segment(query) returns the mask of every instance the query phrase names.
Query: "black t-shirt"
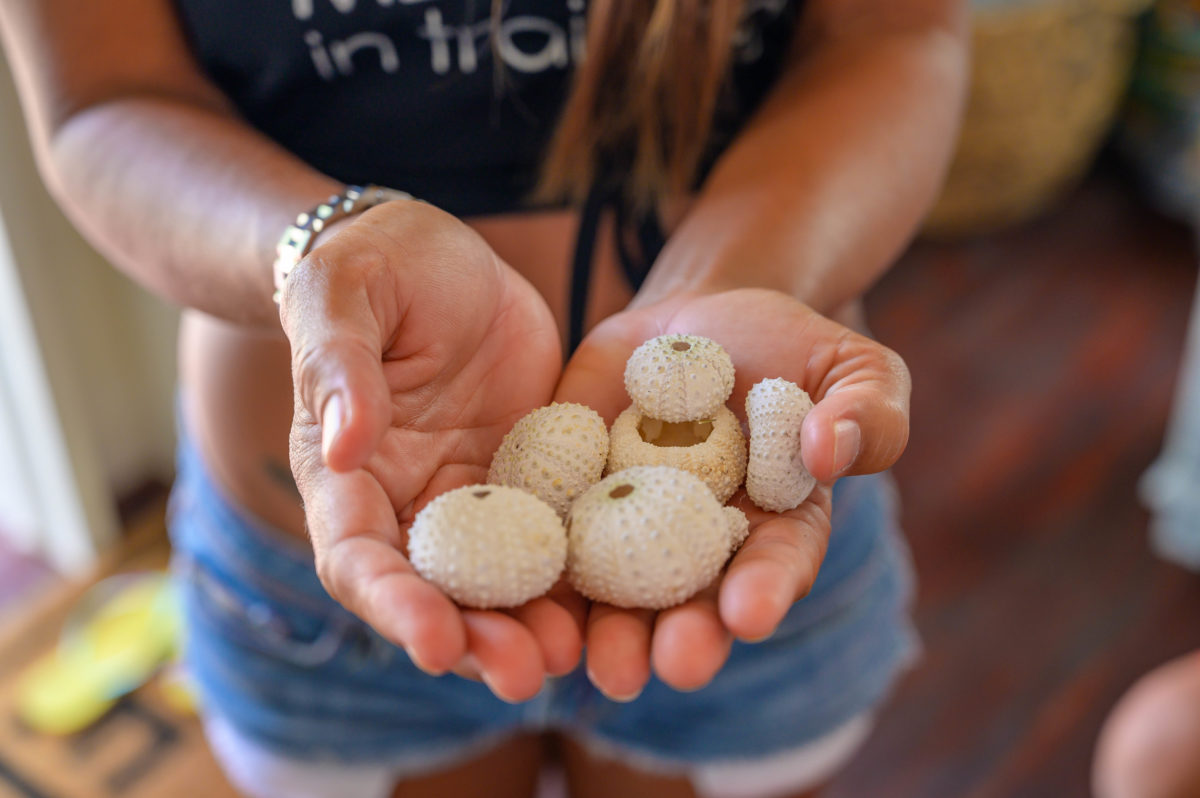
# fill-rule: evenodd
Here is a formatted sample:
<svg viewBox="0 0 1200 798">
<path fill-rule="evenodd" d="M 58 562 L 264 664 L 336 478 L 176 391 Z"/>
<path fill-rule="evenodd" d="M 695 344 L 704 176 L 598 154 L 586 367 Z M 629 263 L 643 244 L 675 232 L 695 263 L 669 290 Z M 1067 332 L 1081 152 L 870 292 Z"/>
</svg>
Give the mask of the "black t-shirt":
<svg viewBox="0 0 1200 798">
<path fill-rule="evenodd" d="M 535 180 L 540 159 L 569 89 L 571 68 L 584 54 L 586 0 L 506 0 L 498 31 L 493 37 L 489 0 L 175 0 L 198 62 L 252 125 L 322 172 L 347 183 L 377 183 L 403 189 L 461 217 L 518 210 Z M 796 0 L 748 0 L 746 18 L 738 33 L 731 100 L 718 112 L 714 149 L 727 142 L 761 100 L 779 72 L 798 15 Z"/>
</svg>

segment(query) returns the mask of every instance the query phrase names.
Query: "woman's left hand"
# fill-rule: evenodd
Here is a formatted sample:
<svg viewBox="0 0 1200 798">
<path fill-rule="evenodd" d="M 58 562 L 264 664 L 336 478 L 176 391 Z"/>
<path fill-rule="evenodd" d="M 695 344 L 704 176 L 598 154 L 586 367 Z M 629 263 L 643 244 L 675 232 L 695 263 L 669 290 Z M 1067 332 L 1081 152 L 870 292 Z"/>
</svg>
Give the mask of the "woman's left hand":
<svg viewBox="0 0 1200 798">
<path fill-rule="evenodd" d="M 817 404 L 804 421 L 802 435 L 803 463 L 820 483 L 807 500 L 791 512 L 771 513 L 756 509 L 742 491 L 731 500 L 751 518 L 751 535 L 715 584 L 686 602 L 664 611 L 626 610 L 598 603 L 591 606 L 586 631 L 587 668 L 591 681 L 613 700 L 630 700 L 639 694 L 653 671 L 666 684 L 685 691 L 706 685 L 726 661 L 734 638 L 752 642 L 770 636 L 793 603 L 810 591 L 823 558 L 831 529 L 831 482 L 840 476 L 881 471 L 893 465 L 907 444 L 910 378 L 902 359 L 888 348 L 824 317 L 786 294 L 760 289 L 739 289 L 715 294 L 678 296 L 617 314 L 593 329 L 567 365 L 555 399 L 593 406 L 609 423 L 631 403 L 622 384 L 625 364 L 632 351 L 645 340 L 662 334 L 687 333 L 709 337 L 723 346 L 735 363 L 737 378 L 729 406 L 744 420 L 744 398 L 751 385 L 765 378 L 784 377 L 808 391 Z"/>
</svg>

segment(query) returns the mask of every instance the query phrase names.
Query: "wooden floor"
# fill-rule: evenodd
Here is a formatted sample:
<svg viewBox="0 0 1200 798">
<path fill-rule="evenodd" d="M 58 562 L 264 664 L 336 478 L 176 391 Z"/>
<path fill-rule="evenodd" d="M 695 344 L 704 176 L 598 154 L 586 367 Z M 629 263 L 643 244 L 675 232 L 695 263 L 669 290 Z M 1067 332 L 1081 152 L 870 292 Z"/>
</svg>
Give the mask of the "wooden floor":
<svg viewBox="0 0 1200 798">
<path fill-rule="evenodd" d="M 865 752 L 829 793 L 832 798 L 1021 798 L 1086 796 L 1092 747 L 1105 713 L 1138 675 L 1166 659 L 1200 645 L 1200 578 L 1155 559 L 1147 548 L 1147 518 L 1136 495 L 1138 478 L 1159 451 L 1197 272 L 1190 234 L 1137 205 L 1119 175 L 1095 177 L 1055 214 L 1015 231 L 960 244 L 920 245 L 908 254 L 870 296 L 869 311 L 876 334 L 905 357 L 915 378 L 911 446 L 896 469 L 905 502 L 904 520 L 919 574 L 918 622 L 927 648 L 925 659 L 904 683 Z"/>
</svg>

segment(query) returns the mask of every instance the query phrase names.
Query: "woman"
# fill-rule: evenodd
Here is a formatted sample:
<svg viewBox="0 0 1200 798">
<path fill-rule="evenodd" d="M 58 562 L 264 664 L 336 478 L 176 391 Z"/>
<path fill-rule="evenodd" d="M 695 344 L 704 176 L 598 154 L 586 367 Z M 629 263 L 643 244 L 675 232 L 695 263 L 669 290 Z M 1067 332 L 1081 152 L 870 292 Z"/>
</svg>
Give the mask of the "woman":
<svg viewBox="0 0 1200 798">
<path fill-rule="evenodd" d="M 251 796 L 529 795 L 548 729 L 556 733 L 574 795 L 774 795 L 812 790 L 862 742 L 872 711 L 912 654 L 904 566 L 886 486 L 878 477 L 833 480 L 887 469 L 907 442 L 908 375 L 896 355 L 827 317 L 852 318 L 854 302 L 904 246 L 935 194 L 953 139 L 966 73 L 962 10 L 953 0 L 661 1 L 477 4 L 444 0 L 258 0 L 229 6 L 216 0 L 135 0 L 83 5 L 65 0 L 4 0 L 0 18 L 44 176 L 66 211 L 100 249 L 143 285 L 186 308 L 181 331 L 181 456 L 171 517 L 180 570 L 188 579 L 189 663 L 203 693 L 210 740 L 232 779 Z M 562 589 L 510 612 L 463 611 L 415 575 L 403 555 L 403 527 L 434 494 L 482 478 L 497 442 L 519 416 L 554 399 L 584 401 L 611 420 L 623 404 L 623 361 L 642 339 L 678 330 L 719 340 L 740 369 L 732 408 L 757 379 L 783 375 L 820 399 L 804 425 L 805 464 L 825 485 L 795 512 L 756 515 L 752 535 L 718 586 L 660 615 L 587 605 Z M 425 201 L 372 192 L 306 245 L 274 249 L 295 215 L 347 190 L 346 183 L 390 185 Z M 589 331 L 564 367 L 560 352 Z"/>
</svg>

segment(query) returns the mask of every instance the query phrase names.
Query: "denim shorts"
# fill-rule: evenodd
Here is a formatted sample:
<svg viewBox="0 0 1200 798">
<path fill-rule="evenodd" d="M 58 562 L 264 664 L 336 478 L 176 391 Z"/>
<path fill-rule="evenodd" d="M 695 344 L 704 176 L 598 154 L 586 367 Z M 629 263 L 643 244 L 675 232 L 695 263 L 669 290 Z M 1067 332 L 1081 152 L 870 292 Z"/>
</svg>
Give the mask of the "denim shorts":
<svg viewBox="0 0 1200 798">
<path fill-rule="evenodd" d="M 550 678 L 534 699 L 514 706 L 495 698 L 484 685 L 452 675 L 432 677 L 418 670 L 404 654 L 331 599 L 316 578 L 311 552 L 301 543 L 234 506 L 208 474 L 196 450 L 184 438 L 168 517 L 186 619 L 185 659 L 205 709 L 266 750 L 309 761 L 388 764 L 410 772 L 441 767 L 517 732 L 555 730 L 666 768 L 716 760 L 749 761 L 798 748 L 877 708 L 919 649 L 908 613 L 912 583 L 907 551 L 898 535 L 894 491 L 887 475 L 842 479 L 834 491 L 834 529 L 828 553 L 813 592 L 794 606 L 771 639 L 755 644 L 735 643 L 728 663 L 705 689 L 683 694 L 652 678 L 638 699 L 626 705 L 608 700 L 590 684 L 582 667 L 564 677 Z"/>
</svg>

